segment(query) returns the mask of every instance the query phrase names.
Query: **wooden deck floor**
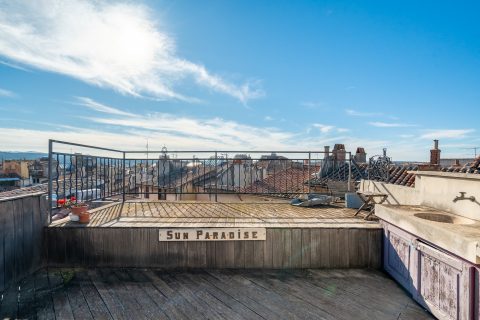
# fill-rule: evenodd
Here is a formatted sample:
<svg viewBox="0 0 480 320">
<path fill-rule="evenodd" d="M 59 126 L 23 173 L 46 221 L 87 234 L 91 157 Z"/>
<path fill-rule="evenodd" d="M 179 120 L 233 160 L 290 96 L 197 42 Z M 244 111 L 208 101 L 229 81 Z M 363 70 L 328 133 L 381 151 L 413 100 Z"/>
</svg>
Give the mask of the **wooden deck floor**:
<svg viewBox="0 0 480 320">
<path fill-rule="evenodd" d="M 168 202 L 155 201 L 151 202 L 129 202 L 112 204 L 92 210 L 92 217 L 90 223 L 86 225 L 71 222 L 66 218 L 52 223 L 49 227 L 182 227 L 264 227 L 289 228 L 293 227 L 304 228 L 314 228 L 326 225 L 333 227 L 366 227 L 379 228 L 378 222 L 372 221 L 365 221 L 362 216 L 354 217 L 355 210 L 346 208 L 341 205 L 310 208 L 292 206 L 287 203 L 274 203 L 270 202 L 258 203 L 239 203 L 181 202 Z"/>
<path fill-rule="evenodd" d="M 268 271 L 222 270 L 172 271 L 129 269 L 52 269 L 39 271 L 5 294 L 0 303 L 0 318 L 41 319 L 316 319 L 416 319 L 434 319 L 423 310 L 393 281 L 381 272 L 355 269 L 341 270 Z"/>
</svg>

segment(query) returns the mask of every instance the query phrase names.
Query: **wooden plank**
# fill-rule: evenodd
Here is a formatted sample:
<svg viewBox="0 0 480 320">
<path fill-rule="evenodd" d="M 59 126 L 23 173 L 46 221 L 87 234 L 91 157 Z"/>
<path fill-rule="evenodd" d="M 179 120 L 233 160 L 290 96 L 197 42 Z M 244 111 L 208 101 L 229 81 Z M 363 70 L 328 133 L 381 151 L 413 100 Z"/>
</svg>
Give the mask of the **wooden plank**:
<svg viewBox="0 0 480 320">
<path fill-rule="evenodd" d="M 86 300 L 84 296 L 80 285 L 81 281 L 78 277 L 75 271 L 73 269 L 69 270 L 63 270 L 61 273 L 63 280 L 65 284 L 65 290 L 72 312 L 74 319 L 93 319 L 93 315 L 91 313 Z"/>
<path fill-rule="evenodd" d="M 260 241 L 245 241 L 244 245 L 245 255 L 244 253 L 245 261 L 245 268 L 254 268 L 255 266 L 255 260 L 254 243 L 257 242 L 262 242 Z M 263 262 L 263 258 L 262 256 L 261 262 Z"/>
<path fill-rule="evenodd" d="M 5 251 L 4 251 L 6 222 L 7 216 L 6 212 L 7 208 L 7 203 L 5 200 L 4 202 L 0 202 L 0 292 L 2 292 L 6 289 L 5 282 Z"/>
<path fill-rule="evenodd" d="M 6 287 L 12 283 L 16 281 L 15 274 L 15 231 L 14 214 L 14 210 L 13 201 L 4 201 L 3 204 L 3 212 L 1 213 L 3 217 L 3 223 L 4 229 L 2 230 L 4 251 L 3 250 L 4 260 L 4 287 Z"/>
<path fill-rule="evenodd" d="M 292 245 L 291 247 L 292 241 L 292 234 L 291 229 L 282 229 L 282 237 L 284 246 L 283 247 L 282 264 L 282 268 L 291 268 L 292 266 Z"/>
<path fill-rule="evenodd" d="M 170 287 L 163 279 L 163 272 L 160 270 L 153 271 L 151 270 L 147 270 L 142 273 L 151 281 L 151 282 L 158 292 L 165 297 L 165 305 L 169 304 L 173 308 L 172 311 L 188 317 L 192 315 L 196 314 L 196 310 L 189 301 L 174 288 Z"/>
<path fill-rule="evenodd" d="M 368 246 L 368 268 L 380 269 L 382 266 L 382 255 L 383 241 L 382 243 L 383 230 L 367 230 Z"/>
<path fill-rule="evenodd" d="M 353 268 L 357 268 L 362 267 L 362 262 L 360 255 L 360 242 L 363 242 L 362 236 L 367 236 L 360 231 L 362 230 L 356 229 L 351 229 L 349 230 L 348 231 L 349 235 L 348 240 L 348 251 L 344 253 L 348 255 L 349 267 Z"/>
<path fill-rule="evenodd" d="M 264 268 L 273 268 L 273 245 L 274 229 L 266 229 L 266 241 L 263 241 L 263 252 L 264 262 L 263 264 Z"/>
<path fill-rule="evenodd" d="M 97 270 L 89 270 L 88 275 L 108 310 L 113 319 L 130 319 L 130 317 L 135 317 L 135 315 L 129 314 L 127 312 L 123 306 L 119 298 L 116 294 L 114 290 L 112 285 L 105 279 L 102 276 Z"/>
<path fill-rule="evenodd" d="M 43 239 L 44 231 L 44 223 L 42 211 L 41 211 L 44 205 L 41 203 L 45 201 L 45 197 L 40 196 L 33 198 L 33 210 L 32 221 L 33 225 L 32 238 L 32 246 L 33 254 L 31 262 L 31 272 L 36 271 L 42 264 L 44 250 L 43 246 L 44 238 Z"/>
<path fill-rule="evenodd" d="M 301 247 L 301 263 L 302 263 L 301 267 L 304 268 L 311 268 L 311 238 L 310 229 L 301 229 L 302 237 L 301 242 L 302 240 Z"/>
<path fill-rule="evenodd" d="M 36 317 L 35 307 L 35 286 L 34 277 L 28 276 L 22 280 L 18 285 L 19 289 L 18 302 L 18 319 L 31 319 Z"/>
<path fill-rule="evenodd" d="M 236 268 L 245 268 L 245 243 L 248 241 L 234 241 L 234 263 L 233 267 Z"/>
<path fill-rule="evenodd" d="M 135 299 L 136 292 L 131 290 L 125 286 L 125 279 L 117 277 L 122 273 L 117 269 L 99 269 L 97 271 L 106 284 L 108 286 L 112 289 L 114 293 L 117 297 L 122 306 L 122 311 L 127 318 L 133 317 L 137 319 L 148 319 L 144 309 L 141 307 Z"/>
<path fill-rule="evenodd" d="M 288 313 L 284 313 L 284 317 L 291 317 L 301 319 L 336 319 L 334 316 L 321 309 L 321 305 L 315 304 L 304 300 L 300 295 L 292 294 L 292 288 L 284 282 L 279 281 L 279 278 L 285 279 L 291 277 L 294 273 L 287 271 L 283 271 L 281 277 L 278 277 L 278 272 L 270 271 L 258 271 L 246 273 L 242 273 L 242 275 L 245 279 L 245 281 L 250 281 L 265 291 L 265 293 L 269 295 L 268 306 L 277 305 L 277 308 L 283 307 L 287 308 Z"/>
<path fill-rule="evenodd" d="M 128 297 L 131 301 L 132 309 L 135 310 L 141 314 L 143 318 L 150 319 L 169 319 L 166 315 L 155 303 L 146 293 L 137 282 L 133 281 L 129 274 L 124 270 L 115 269 L 114 272 L 115 276 L 119 279 L 118 287 L 128 292 Z"/>
<path fill-rule="evenodd" d="M 33 276 L 34 277 L 35 289 L 35 308 L 36 316 L 38 320 L 51 320 L 55 319 L 54 307 L 52 298 L 51 293 L 48 275 L 47 271 L 44 269 L 37 271 Z"/>
<path fill-rule="evenodd" d="M 192 274 L 187 274 L 186 276 L 190 281 L 192 283 L 200 285 L 202 290 L 206 292 L 216 299 L 220 301 L 226 306 L 234 311 L 236 315 L 233 316 L 237 315 L 243 319 L 263 319 L 260 315 L 221 289 L 216 285 L 216 280 L 213 284 L 208 278 L 207 275 L 202 269 Z"/>
<path fill-rule="evenodd" d="M 272 235 L 272 268 L 277 269 L 283 268 L 283 264 L 285 259 L 284 254 L 285 256 L 285 241 L 282 229 L 271 229 Z"/>
<path fill-rule="evenodd" d="M 234 279 L 220 270 L 206 270 L 206 275 L 203 277 L 214 286 L 221 290 L 234 299 L 264 319 L 279 319 L 283 317 L 281 313 L 269 308 L 267 303 L 265 303 L 265 298 L 259 298 L 258 292 L 253 292 L 243 284 L 240 284 Z"/>
<path fill-rule="evenodd" d="M 26 275 L 31 273 L 33 267 L 32 260 L 34 259 L 33 240 L 33 212 L 34 202 L 35 198 L 31 197 L 26 197 L 21 200 L 22 204 L 22 220 L 23 224 L 22 229 L 23 233 L 22 250 L 23 254 L 22 259 L 22 263 L 21 276 Z"/>
<path fill-rule="evenodd" d="M 14 279 L 16 280 L 20 279 L 24 272 L 26 263 L 25 256 L 23 251 L 24 247 L 24 241 L 23 210 L 23 203 L 22 198 L 13 202 L 14 237 L 14 258 L 15 256 L 14 265 Z"/>
<path fill-rule="evenodd" d="M 58 269 L 49 269 L 48 273 L 50 285 L 52 292 L 52 297 L 54 306 L 55 314 L 56 319 L 74 319 L 73 313 L 66 294 L 63 282 L 63 279 Z"/>
<path fill-rule="evenodd" d="M 186 273 L 172 273 L 172 278 L 191 294 L 195 296 L 196 300 L 203 308 L 204 305 L 206 309 L 213 314 L 211 318 L 228 319 L 235 319 L 239 320 L 243 318 L 235 312 L 228 306 L 209 292 L 204 284 L 192 278 L 184 275 Z"/>
<path fill-rule="evenodd" d="M 187 315 L 186 315 L 180 310 L 175 307 L 175 299 L 172 297 L 167 297 L 164 295 L 153 286 L 150 279 L 145 275 L 143 271 L 136 269 L 130 269 L 126 270 L 131 278 L 136 282 L 136 285 L 144 291 L 155 305 L 160 310 L 170 319 L 188 319 Z"/>
<path fill-rule="evenodd" d="M 94 319 L 100 319 L 102 320 L 113 319 L 107 307 L 104 303 L 102 298 L 93 284 L 89 276 L 87 271 L 83 270 L 76 270 L 76 276 L 79 281 L 80 287 L 84 297 L 86 301 L 90 312 Z"/>
<path fill-rule="evenodd" d="M 302 268 L 302 258 L 303 254 L 302 249 L 302 229 L 292 229 L 291 232 L 291 251 L 289 256 L 291 261 L 290 266 L 292 268 Z"/>
<path fill-rule="evenodd" d="M 310 249 L 310 263 L 309 268 L 316 268 L 327 265 L 329 260 L 325 261 L 326 256 L 322 256 L 321 248 L 328 250 L 329 246 L 329 242 L 322 242 L 322 235 L 324 235 L 327 230 L 316 229 L 309 230 L 310 237 L 309 242 L 307 238 L 309 245 Z M 327 240 L 328 238 L 323 237 Z"/>
</svg>

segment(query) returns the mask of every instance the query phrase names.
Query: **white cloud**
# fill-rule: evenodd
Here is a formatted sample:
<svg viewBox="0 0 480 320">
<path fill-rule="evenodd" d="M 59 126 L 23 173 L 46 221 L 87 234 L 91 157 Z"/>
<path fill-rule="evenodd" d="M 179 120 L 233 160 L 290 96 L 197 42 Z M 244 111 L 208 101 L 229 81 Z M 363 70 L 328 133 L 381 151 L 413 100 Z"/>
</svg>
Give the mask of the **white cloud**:
<svg viewBox="0 0 480 320">
<path fill-rule="evenodd" d="M 0 59 L 0 64 L 12 68 L 28 72 L 30 72 L 31 71 L 27 69 L 18 65 L 5 61 L 1 61 Z"/>
<path fill-rule="evenodd" d="M 312 125 L 317 128 L 323 133 L 327 133 L 331 131 L 335 128 L 335 126 L 329 125 L 327 125 L 315 123 L 315 124 Z"/>
<path fill-rule="evenodd" d="M 383 113 L 369 112 L 363 112 L 351 109 L 346 109 L 345 111 L 347 115 L 351 116 L 360 117 L 372 117 L 379 116 L 383 115 Z"/>
<path fill-rule="evenodd" d="M 401 127 L 412 127 L 417 126 L 413 124 L 399 123 L 394 123 L 376 122 L 369 122 L 369 125 L 376 127 L 388 128 Z"/>
<path fill-rule="evenodd" d="M 11 91 L 4 89 L 0 88 L 0 97 L 5 97 L 12 98 L 16 96 L 16 94 Z"/>
<path fill-rule="evenodd" d="M 420 138 L 423 139 L 442 139 L 440 138 L 455 139 L 465 138 L 467 137 L 469 133 L 471 133 L 475 131 L 475 129 L 446 129 L 442 130 L 430 130 L 423 134 Z"/>
<path fill-rule="evenodd" d="M 134 116 L 136 116 L 135 115 L 131 113 L 125 112 L 116 108 L 105 105 L 86 97 L 76 97 L 77 103 L 75 104 L 78 104 L 99 112 L 108 114 L 113 115 Z"/>
<path fill-rule="evenodd" d="M 0 0 L 0 54 L 12 61 L 39 69 L 67 75 L 97 86 L 111 88 L 121 93 L 136 96 L 146 96 L 157 99 L 176 99 L 186 101 L 199 101 L 180 92 L 175 88 L 184 81 L 189 80 L 209 89 L 232 96 L 243 103 L 263 95 L 256 82 L 247 82 L 241 85 L 233 84 L 210 72 L 203 66 L 177 56 L 174 39 L 159 28 L 158 15 L 145 6 L 131 1 L 123 2 L 66 0 L 16 1 Z"/>
<path fill-rule="evenodd" d="M 275 119 L 273 117 L 269 116 L 265 116 L 264 119 L 266 121 L 272 121 Z"/>
<path fill-rule="evenodd" d="M 344 133 L 350 131 L 350 129 L 344 128 L 339 128 L 335 126 L 331 125 L 327 125 L 316 123 L 312 126 L 318 129 L 323 133 L 327 133 L 335 131 L 339 133 Z"/>
</svg>

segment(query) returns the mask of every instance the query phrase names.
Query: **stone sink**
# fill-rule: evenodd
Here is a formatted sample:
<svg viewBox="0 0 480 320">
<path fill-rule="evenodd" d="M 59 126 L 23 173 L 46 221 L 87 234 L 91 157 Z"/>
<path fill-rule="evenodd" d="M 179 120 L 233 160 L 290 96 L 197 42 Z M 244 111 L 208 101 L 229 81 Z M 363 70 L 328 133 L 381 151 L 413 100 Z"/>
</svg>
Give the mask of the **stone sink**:
<svg viewBox="0 0 480 320">
<path fill-rule="evenodd" d="M 476 264 L 480 264 L 480 221 L 475 220 L 425 206 L 401 205 L 394 205 L 382 204 L 375 207 L 375 215 L 381 219 L 394 225 L 416 236 L 456 255 L 463 259 Z"/>
</svg>

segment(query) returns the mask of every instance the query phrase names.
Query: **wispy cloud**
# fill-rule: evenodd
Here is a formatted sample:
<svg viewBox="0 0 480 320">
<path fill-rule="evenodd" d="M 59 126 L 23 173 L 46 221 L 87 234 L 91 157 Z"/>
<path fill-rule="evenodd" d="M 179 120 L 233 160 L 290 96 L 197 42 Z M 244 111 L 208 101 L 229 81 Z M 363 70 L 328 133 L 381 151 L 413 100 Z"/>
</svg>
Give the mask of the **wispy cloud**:
<svg viewBox="0 0 480 320">
<path fill-rule="evenodd" d="M 181 92 L 177 87 L 186 81 L 192 81 L 198 85 L 231 96 L 244 103 L 264 95 L 257 81 L 247 81 L 242 84 L 234 84 L 210 72 L 205 66 L 183 59 L 177 55 L 175 41 L 172 37 L 159 28 L 158 15 L 144 5 L 133 2 L 87 1 L 74 0 L 66 1 L 51 0 L 35 1 L 24 0 L 16 1 L 0 0 L 0 54 L 10 60 L 20 64 L 73 77 L 97 86 L 111 88 L 121 93 L 136 96 L 145 96 L 156 99 L 174 99 L 193 102 L 197 99 Z"/>
<path fill-rule="evenodd" d="M 112 115 L 133 116 L 135 117 L 137 115 L 130 113 L 126 112 L 116 108 L 105 105 L 93 100 L 93 99 L 86 97 L 76 97 L 77 102 L 75 102 L 76 104 L 84 106 L 95 111 Z"/>
<path fill-rule="evenodd" d="M 316 101 L 305 101 L 301 103 L 302 106 L 311 109 L 316 109 L 321 108 L 325 106 L 325 103 Z"/>
<path fill-rule="evenodd" d="M 16 97 L 16 94 L 11 91 L 4 89 L 0 88 L 0 97 L 6 97 L 11 98 Z"/>
<path fill-rule="evenodd" d="M 315 123 L 316 124 L 313 124 L 314 127 L 319 129 L 322 133 L 327 133 L 331 131 L 335 128 L 335 126 L 329 125 L 327 125 Z"/>
<path fill-rule="evenodd" d="M 465 138 L 467 137 L 469 133 L 471 133 L 475 132 L 475 129 L 444 129 L 442 130 L 429 130 L 425 133 L 420 136 L 421 139 L 439 139 L 443 138 L 452 139 L 458 139 Z"/>
<path fill-rule="evenodd" d="M 346 109 L 345 111 L 347 115 L 357 117 L 369 117 L 382 116 L 383 114 L 384 113 L 370 112 L 364 112 L 351 109 Z"/>
<path fill-rule="evenodd" d="M 413 127 L 417 126 L 413 124 L 399 123 L 395 123 L 377 122 L 369 122 L 369 125 L 376 127 L 389 128 L 393 128 L 398 127 L 396 128 L 405 127 Z"/>
<path fill-rule="evenodd" d="M 11 63 L 6 61 L 1 61 L 0 59 L 0 64 L 12 68 L 19 70 L 25 71 L 27 72 L 31 72 L 31 71 L 23 67 L 16 64 Z"/>
<path fill-rule="evenodd" d="M 267 121 L 272 121 L 275 119 L 272 117 L 267 115 L 267 116 L 264 117 L 264 120 Z"/>
<path fill-rule="evenodd" d="M 325 133 L 333 132 L 334 131 L 340 133 L 344 133 L 350 131 L 349 129 L 345 128 L 340 128 L 332 125 L 328 125 L 316 123 L 314 123 L 313 126 L 314 127 L 320 130 L 320 132 Z"/>
</svg>

